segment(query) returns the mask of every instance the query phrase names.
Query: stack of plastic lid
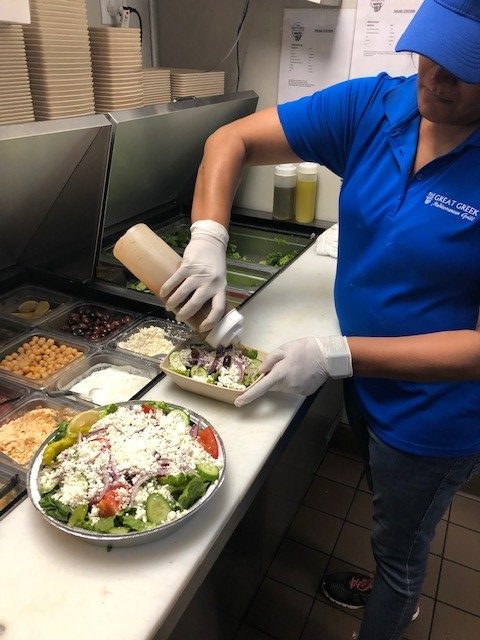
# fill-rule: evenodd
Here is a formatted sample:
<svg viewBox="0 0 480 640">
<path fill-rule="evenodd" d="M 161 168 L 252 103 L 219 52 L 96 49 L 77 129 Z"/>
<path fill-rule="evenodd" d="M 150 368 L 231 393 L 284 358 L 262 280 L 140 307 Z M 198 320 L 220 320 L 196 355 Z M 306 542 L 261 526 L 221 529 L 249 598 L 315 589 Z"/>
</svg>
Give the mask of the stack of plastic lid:
<svg viewBox="0 0 480 640">
<path fill-rule="evenodd" d="M 29 73 L 36 119 L 48 120 L 54 118 L 76 116 L 94 113 L 93 85 L 87 26 L 87 18 L 85 0 L 30 0 L 31 24 L 24 27 Z"/>
<path fill-rule="evenodd" d="M 29 122 L 34 120 L 34 116 L 32 100 L 30 89 L 23 31 L 21 25 L 14 25 L 0 24 L 0 124 Z"/>
<path fill-rule="evenodd" d="M 171 102 L 170 69 L 154 68 L 143 69 L 143 72 L 144 104 L 147 105 L 159 103 Z"/>
<path fill-rule="evenodd" d="M 143 81 L 140 30 L 136 28 L 98 27 L 90 27 L 89 31 L 94 83 L 95 103 L 96 111 L 101 113 L 126 108 L 131 108 L 143 105 Z"/>
<path fill-rule="evenodd" d="M 171 69 L 171 82 L 172 98 L 186 97 L 191 96 L 197 97 L 202 97 L 214 95 L 219 95 L 224 93 L 225 74 L 223 71 L 203 71 L 195 69 Z"/>
</svg>

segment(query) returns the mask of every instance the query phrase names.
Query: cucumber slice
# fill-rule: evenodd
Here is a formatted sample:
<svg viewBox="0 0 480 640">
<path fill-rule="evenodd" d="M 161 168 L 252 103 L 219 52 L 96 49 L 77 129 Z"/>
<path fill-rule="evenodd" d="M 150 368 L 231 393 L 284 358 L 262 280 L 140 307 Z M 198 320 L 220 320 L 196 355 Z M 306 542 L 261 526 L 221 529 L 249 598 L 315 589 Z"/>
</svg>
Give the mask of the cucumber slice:
<svg viewBox="0 0 480 640">
<path fill-rule="evenodd" d="M 87 515 L 88 509 L 88 504 L 80 504 L 75 507 L 68 521 L 68 526 L 82 526 L 83 522 L 84 522 Z"/>
<path fill-rule="evenodd" d="M 146 503 L 146 513 L 148 521 L 154 524 L 159 524 L 165 520 L 172 509 L 165 498 L 160 493 L 153 493 L 148 496 Z"/>
<path fill-rule="evenodd" d="M 108 532 L 109 534 L 118 535 L 123 535 L 129 533 L 130 533 L 130 528 L 125 526 L 118 526 L 111 528 Z"/>
<path fill-rule="evenodd" d="M 169 416 L 174 415 L 182 419 L 186 426 L 190 426 L 190 418 L 187 413 L 179 409 L 173 409 L 173 410 L 169 412 Z"/>
<path fill-rule="evenodd" d="M 104 533 L 108 532 L 115 527 L 114 518 L 113 516 L 109 517 L 101 518 L 94 524 L 94 530 L 99 532 Z"/>
<path fill-rule="evenodd" d="M 213 482 L 217 480 L 219 476 L 219 471 L 218 467 L 212 464 L 208 463 L 200 463 L 196 465 L 196 469 L 198 473 L 202 479 L 209 482 Z"/>
</svg>

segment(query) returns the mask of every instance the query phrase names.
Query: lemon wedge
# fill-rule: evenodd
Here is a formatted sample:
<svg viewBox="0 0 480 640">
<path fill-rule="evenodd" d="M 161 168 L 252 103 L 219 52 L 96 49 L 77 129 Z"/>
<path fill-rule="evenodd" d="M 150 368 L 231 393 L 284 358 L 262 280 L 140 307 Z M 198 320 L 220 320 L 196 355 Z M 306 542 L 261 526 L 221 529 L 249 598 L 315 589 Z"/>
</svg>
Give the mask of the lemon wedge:
<svg viewBox="0 0 480 640">
<path fill-rule="evenodd" d="M 68 425 L 67 430 L 67 434 L 76 434 L 80 433 L 84 434 L 88 433 L 93 424 L 98 421 L 100 416 L 99 411 L 92 409 L 85 411 L 80 413 L 73 418 Z"/>
</svg>

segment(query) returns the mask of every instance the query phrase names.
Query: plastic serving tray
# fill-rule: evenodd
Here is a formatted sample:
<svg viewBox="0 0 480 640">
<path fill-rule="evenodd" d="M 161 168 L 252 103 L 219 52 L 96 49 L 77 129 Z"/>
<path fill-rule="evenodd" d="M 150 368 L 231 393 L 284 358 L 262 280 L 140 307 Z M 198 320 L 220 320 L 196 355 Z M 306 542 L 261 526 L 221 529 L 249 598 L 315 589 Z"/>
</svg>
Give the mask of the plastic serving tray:
<svg viewBox="0 0 480 640">
<path fill-rule="evenodd" d="M 6 319 L 0 318 L 0 347 L 10 342 L 23 334 L 27 333 L 29 331 L 29 327 L 24 324 L 16 322 L 11 321 Z"/>
<path fill-rule="evenodd" d="M 26 492 L 24 480 L 20 472 L 8 464 L 0 461 L 0 520 L 24 497 L 26 497 Z"/>
<path fill-rule="evenodd" d="M 103 346 L 113 338 L 132 325 L 139 318 L 139 314 L 122 309 L 94 302 L 84 302 L 72 306 L 63 312 L 50 320 L 46 321 L 42 324 L 42 329 L 48 329 L 87 341 L 92 344 Z M 93 311 L 108 314 L 114 323 L 122 317 L 127 316 L 131 318 L 130 322 L 117 327 L 113 329 L 107 335 L 95 339 L 82 333 L 74 334 L 75 328 L 70 331 L 64 328 L 68 326 L 72 327 L 77 326 L 82 332 L 83 330 L 80 326 L 83 316 Z M 72 314 L 78 314 L 81 321 L 71 324 Z"/>
<path fill-rule="evenodd" d="M 161 319 L 154 317 L 147 317 L 142 320 L 112 340 L 107 347 L 114 349 L 118 352 L 125 355 L 134 356 L 156 364 L 160 363 L 168 352 L 176 348 L 185 341 L 193 337 L 193 333 L 187 326 L 170 321 Z M 165 330 L 165 338 L 171 341 L 173 345 L 172 349 L 160 351 L 154 355 L 146 355 L 133 349 L 120 346 L 122 344 L 141 331 L 141 330 L 153 326 Z"/>
<path fill-rule="evenodd" d="M 66 398 L 51 398 L 44 394 L 36 391 L 28 396 L 0 419 L 0 433 L 6 424 L 16 419 L 37 408 L 47 408 L 60 410 L 62 409 L 67 410 L 72 417 L 78 413 L 87 409 L 92 408 L 91 404 L 81 401 L 73 401 Z M 10 457 L 4 452 L 0 452 L 0 464 L 8 466 L 10 470 L 18 472 L 23 479 L 25 478 L 28 466 L 31 460 L 34 456 L 38 448 L 42 446 L 43 440 L 41 440 L 33 451 L 29 461 L 24 464 L 20 464 Z M 26 437 L 21 434 L 18 435 L 19 440 Z M 52 428 L 53 433 L 57 425 Z"/>
<path fill-rule="evenodd" d="M 30 389 L 26 386 L 14 383 L 4 379 L 0 381 L 0 419 L 14 408 L 18 402 L 22 400 L 30 393 Z"/>
<path fill-rule="evenodd" d="M 32 337 L 36 336 L 48 339 L 52 338 L 57 346 L 63 345 L 76 348 L 83 353 L 83 355 L 69 363 L 46 378 L 38 380 L 27 378 L 23 375 L 19 375 L 0 368 L 0 380 L 13 381 L 37 390 L 43 390 L 51 388 L 54 382 L 60 374 L 69 369 L 87 356 L 94 352 L 94 348 L 87 343 L 67 336 L 46 330 L 44 327 L 32 331 L 3 346 L 0 350 L 0 362 L 7 356 L 14 353 L 26 342 L 30 341 Z"/>
<path fill-rule="evenodd" d="M 136 358 L 123 356 L 107 349 L 84 360 L 56 380 L 56 389 L 80 398 L 86 401 L 100 406 L 112 403 L 126 402 L 143 389 L 148 383 L 140 386 L 125 399 L 121 389 L 113 389 L 108 392 L 108 397 L 104 387 L 95 388 L 95 395 L 88 395 L 71 390 L 75 385 L 95 372 L 114 367 L 129 373 L 146 377 L 149 382 L 158 376 L 158 369 L 150 364 Z"/>
<path fill-rule="evenodd" d="M 36 326 L 44 321 L 48 318 L 52 318 L 76 300 L 74 297 L 46 288 L 30 285 L 26 285 L 18 288 L 14 291 L 0 298 L 0 315 L 1 315 L 29 327 Z M 20 304 L 29 300 L 34 300 L 38 302 L 46 299 L 50 304 L 50 311 L 40 318 L 32 319 L 23 318 L 15 315 Z"/>
</svg>

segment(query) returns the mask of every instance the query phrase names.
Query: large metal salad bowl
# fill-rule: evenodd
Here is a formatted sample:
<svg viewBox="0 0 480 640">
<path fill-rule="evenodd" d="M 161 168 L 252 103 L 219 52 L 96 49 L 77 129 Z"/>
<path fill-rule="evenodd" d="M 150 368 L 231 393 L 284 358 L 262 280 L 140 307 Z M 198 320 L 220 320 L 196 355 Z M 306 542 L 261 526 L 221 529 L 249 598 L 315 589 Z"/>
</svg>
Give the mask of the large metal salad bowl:
<svg viewBox="0 0 480 640">
<path fill-rule="evenodd" d="M 179 410 L 187 414 L 190 419 L 190 425 L 199 432 L 208 427 L 214 434 L 218 447 L 218 461 L 221 468 L 218 479 L 210 485 L 206 493 L 191 507 L 181 512 L 177 519 L 170 522 L 161 523 L 143 531 L 131 531 L 127 533 L 102 533 L 73 526 L 52 517 L 45 512 L 40 503 L 42 496 L 39 486 L 39 475 L 43 465 L 43 456 L 45 448 L 58 437 L 57 431 L 53 432 L 41 446 L 31 461 L 27 476 L 27 489 L 29 497 L 35 507 L 50 524 L 65 533 L 95 545 L 110 547 L 133 546 L 153 541 L 175 531 L 193 517 L 206 503 L 210 501 L 223 482 L 225 475 L 225 464 L 226 460 L 224 445 L 219 435 L 208 421 L 197 413 L 178 405 L 166 403 L 171 410 Z M 131 402 L 118 403 L 118 407 L 132 407 L 136 405 L 145 405 L 145 401 L 129 401 Z"/>
</svg>

